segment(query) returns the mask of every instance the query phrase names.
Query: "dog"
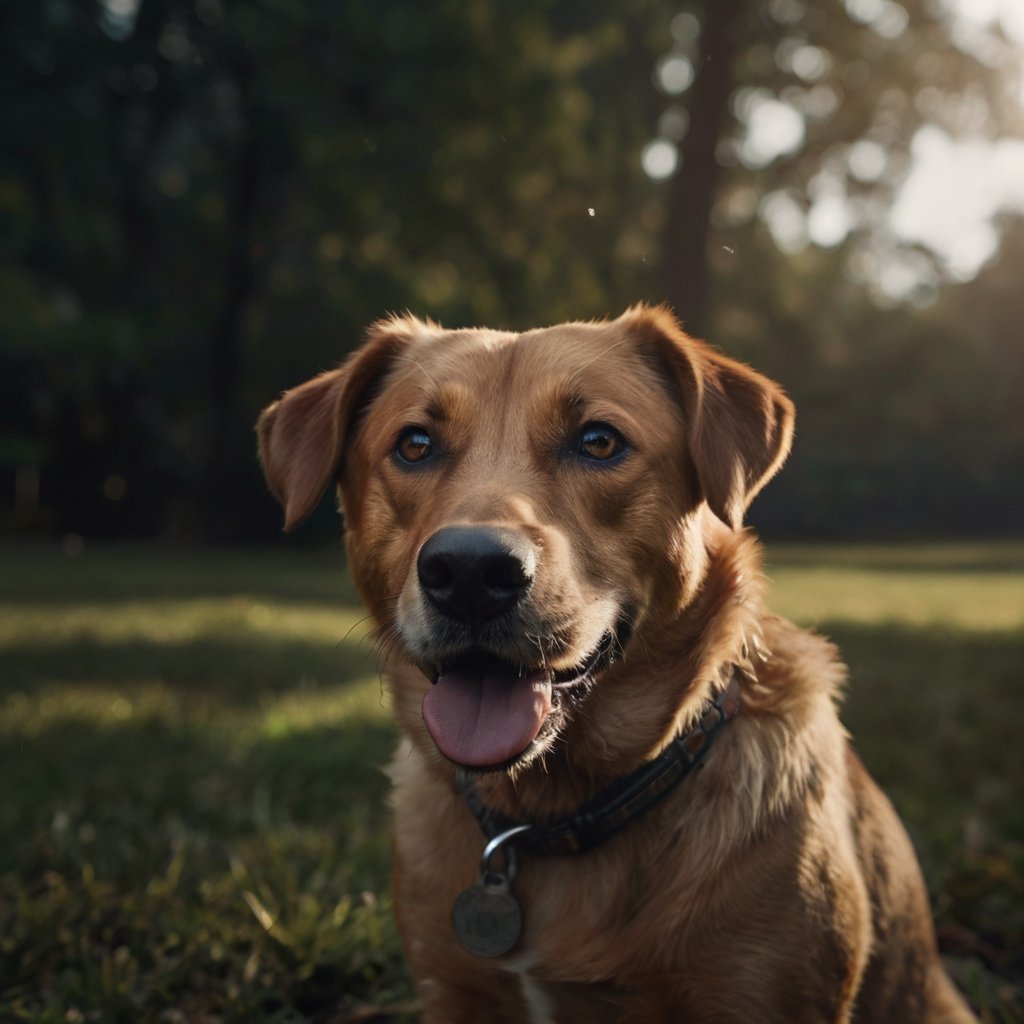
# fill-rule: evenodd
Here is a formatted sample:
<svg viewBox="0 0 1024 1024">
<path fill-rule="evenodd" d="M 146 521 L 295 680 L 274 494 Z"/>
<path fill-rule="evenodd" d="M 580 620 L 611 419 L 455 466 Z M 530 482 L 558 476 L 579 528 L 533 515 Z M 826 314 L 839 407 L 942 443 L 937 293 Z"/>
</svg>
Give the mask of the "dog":
<svg viewBox="0 0 1024 1024">
<path fill-rule="evenodd" d="M 893 1023 L 974 1021 L 942 967 L 920 869 L 899 818 L 853 752 L 836 711 L 846 672 L 832 644 L 766 611 L 758 542 L 742 525 L 747 506 L 784 462 L 793 434 L 794 406 L 777 384 L 685 334 L 669 310 L 637 305 L 613 321 L 572 323 L 532 331 L 452 330 L 408 316 L 381 320 L 344 364 L 284 393 L 258 420 L 259 451 L 269 488 L 284 507 L 286 531 L 299 525 L 336 480 L 352 577 L 376 624 L 402 741 L 391 768 L 395 822 L 394 892 L 398 925 L 428 1024 L 487 1022 Z"/>
</svg>

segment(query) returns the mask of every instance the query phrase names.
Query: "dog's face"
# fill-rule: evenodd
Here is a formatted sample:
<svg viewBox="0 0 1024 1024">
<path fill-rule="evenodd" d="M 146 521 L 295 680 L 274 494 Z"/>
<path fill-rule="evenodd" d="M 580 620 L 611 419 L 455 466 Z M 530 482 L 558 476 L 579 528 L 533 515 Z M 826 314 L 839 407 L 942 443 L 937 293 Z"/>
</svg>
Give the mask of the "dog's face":
<svg viewBox="0 0 1024 1024">
<path fill-rule="evenodd" d="M 791 432 L 792 407 L 773 384 L 684 337 L 665 312 L 638 309 L 611 323 L 565 325 L 518 335 L 482 330 L 451 332 L 410 319 L 377 325 L 367 345 L 342 368 L 289 392 L 260 418 L 261 451 L 270 486 L 286 506 L 289 527 L 305 515 L 334 474 L 339 481 L 352 571 L 361 592 L 399 658 L 417 666 L 432 684 L 422 703 L 423 724 L 447 759 L 472 769 L 518 768 L 552 746 L 577 706 L 650 617 L 675 613 L 693 597 L 704 558 L 698 521 L 710 511 L 736 528 L 748 502 L 785 456 Z"/>
<path fill-rule="evenodd" d="M 423 335 L 398 357 L 357 434 L 341 487 L 353 570 L 358 581 L 377 574 L 384 585 L 363 589 L 379 620 L 397 636 L 403 654 L 436 683 L 422 705 L 425 725 L 442 753 L 457 763 L 478 767 L 504 765 L 531 757 L 553 743 L 573 699 L 579 697 L 626 644 L 633 623 L 649 604 L 654 581 L 645 569 L 658 561 L 658 549 L 694 509 L 696 496 L 679 453 L 683 432 L 682 414 L 656 370 L 616 331 L 579 325 L 515 336 L 485 332 Z"/>
</svg>

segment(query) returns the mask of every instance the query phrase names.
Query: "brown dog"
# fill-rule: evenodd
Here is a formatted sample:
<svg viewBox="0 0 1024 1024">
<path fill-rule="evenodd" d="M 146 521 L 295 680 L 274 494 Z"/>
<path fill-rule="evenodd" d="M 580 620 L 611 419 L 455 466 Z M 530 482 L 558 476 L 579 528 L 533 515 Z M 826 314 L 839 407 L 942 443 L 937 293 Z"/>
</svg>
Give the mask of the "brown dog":
<svg viewBox="0 0 1024 1024">
<path fill-rule="evenodd" d="M 614 322 L 568 324 L 518 335 L 488 330 L 449 331 L 408 317 L 381 322 L 347 363 L 290 391 L 263 413 L 258 428 L 263 466 L 291 529 L 309 514 L 333 478 L 339 484 L 352 574 L 379 626 L 404 742 L 393 763 L 397 918 L 429 1022 L 866 1022 L 972 1021 L 941 966 L 918 866 L 903 827 L 847 743 L 835 709 L 845 672 L 831 645 L 764 610 L 758 544 L 740 526 L 746 507 L 788 454 L 793 406 L 775 384 L 684 335 L 666 311 L 634 308 Z"/>
</svg>

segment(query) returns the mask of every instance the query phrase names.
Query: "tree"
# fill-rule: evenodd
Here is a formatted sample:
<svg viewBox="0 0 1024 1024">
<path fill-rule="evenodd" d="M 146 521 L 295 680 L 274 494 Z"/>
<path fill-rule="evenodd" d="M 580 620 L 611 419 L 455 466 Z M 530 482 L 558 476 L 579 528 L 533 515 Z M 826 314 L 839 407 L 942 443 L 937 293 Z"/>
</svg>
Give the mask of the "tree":
<svg viewBox="0 0 1024 1024">
<path fill-rule="evenodd" d="M 898 261 L 912 261 L 927 284 L 940 279 L 927 253 L 912 253 L 894 237 L 887 219 L 894 195 L 911 164 L 910 148 L 919 127 L 933 123 L 955 134 L 982 131 L 989 136 L 1022 128 L 1021 110 L 1013 95 L 1020 66 L 1019 52 L 997 29 L 968 31 L 943 9 L 924 0 L 847 0 L 842 7 L 816 0 L 772 0 L 766 3 L 732 0 L 701 6 L 702 25 L 686 10 L 674 22 L 676 42 L 659 64 L 661 87 L 672 95 L 686 92 L 685 119 L 671 106 L 662 119 L 665 143 L 679 143 L 679 164 L 670 181 L 665 242 L 666 293 L 680 315 L 699 332 L 708 329 L 709 303 L 724 272 L 742 261 L 722 258 L 741 242 L 748 251 L 758 238 L 748 230 L 757 220 L 769 225 L 776 243 L 792 250 L 806 243 L 808 229 L 828 249 L 849 240 L 850 271 L 871 288 Z M 696 70 L 680 75 L 679 66 Z"/>
<path fill-rule="evenodd" d="M 512 328 L 617 313 L 634 301 L 671 299 L 689 327 L 782 378 L 800 402 L 802 426 L 792 477 L 799 509 L 851 502 L 857 480 L 881 479 L 880 457 L 903 422 L 900 406 L 927 407 L 936 377 L 911 372 L 926 349 L 927 314 L 911 306 L 884 315 L 866 300 L 887 261 L 929 258 L 885 240 L 886 213 L 917 127 L 935 117 L 950 128 L 979 111 L 995 125 L 1007 113 L 998 85 L 1010 66 L 1000 40 L 966 54 L 925 0 L 847 0 L 842 10 L 823 0 L 719 0 L 700 7 L 661 0 L 603 0 L 569 7 L 531 0 L 510 7 L 487 0 L 383 0 L 369 8 L 320 0 L 49 0 L 5 7 L 0 34 L 0 462 L 5 524 L 21 530 L 243 539 L 275 534 L 278 520 L 255 466 L 251 426 L 259 408 L 281 390 L 336 362 L 358 343 L 366 322 L 404 307 L 454 325 L 479 322 Z M 642 172 L 641 155 L 656 126 L 683 157 L 676 178 L 660 187 Z M 885 392 L 883 416 L 857 403 L 880 371 L 910 378 Z M 846 444 L 849 471 L 823 466 L 837 438 Z M 993 353 L 983 345 L 965 354 L 988 374 Z M 790 525 L 817 520 L 807 511 L 774 519 Z M 922 498 L 905 515 L 937 515 Z"/>
<path fill-rule="evenodd" d="M 733 67 L 741 41 L 739 35 L 743 0 L 722 0 L 706 3 L 696 63 L 697 68 L 689 106 L 688 129 L 682 142 L 679 166 L 670 183 L 664 260 L 666 297 L 688 329 L 699 336 L 707 331 L 712 273 L 708 252 L 711 212 L 718 194 L 721 168 L 717 152 L 727 124 L 729 102 L 734 90 Z"/>
<path fill-rule="evenodd" d="M 657 3 L 599 4 L 553 16 L 541 0 L 508 11 L 483 0 L 423 6 L 388 0 L 369 9 L 324 2 L 54 0 L 11 8 L 0 44 L 3 121 L 0 204 L 11 226 L 3 280 L 14 344 L 0 359 L 5 391 L 2 472 L 23 479 L 20 525 L 86 533 L 167 531 L 223 539 L 251 531 L 251 509 L 261 492 L 249 429 L 257 410 L 281 388 L 346 355 L 369 320 L 406 306 L 447 319 L 524 325 L 542 308 L 552 317 L 603 313 L 637 296 L 640 264 L 610 289 L 619 236 L 645 186 L 635 158 L 653 115 L 647 23 Z"/>
</svg>

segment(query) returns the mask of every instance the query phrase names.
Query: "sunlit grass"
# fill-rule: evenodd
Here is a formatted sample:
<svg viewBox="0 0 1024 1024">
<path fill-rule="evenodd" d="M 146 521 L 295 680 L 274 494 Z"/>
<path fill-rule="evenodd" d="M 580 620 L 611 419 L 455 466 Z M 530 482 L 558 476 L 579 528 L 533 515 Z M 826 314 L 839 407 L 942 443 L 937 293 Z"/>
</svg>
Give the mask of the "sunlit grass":
<svg viewBox="0 0 1024 1024">
<path fill-rule="evenodd" d="M 380 1020 L 409 1018 L 411 993 L 391 915 L 386 765 L 395 740 L 364 614 L 344 577 L 339 551 L 184 552 L 144 547 L 88 549 L 74 558 L 49 549 L 0 549 L 0 980 L 0 1019 L 19 1021 L 338 1021 L 368 1005 L 387 1008 Z M 988 1021 L 1011 1020 L 1021 1009 L 1024 954 L 1024 822 L 1018 808 L 1024 761 L 1021 667 L 1024 663 L 1024 544 L 911 547 L 772 547 L 767 554 L 771 606 L 835 639 L 852 669 L 844 717 L 867 764 L 894 799 L 919 848 L 952 966 Z"/>
<path fill-rule="evenodd" d="M 210 715 L 224 715 L 223 705 L 214 694 L 205 700 L 155 681 L 140 680 L 128 690 L 108 686 L 52 683 L 42 685 L 33 697 L 17 691 L 6 695 L 0 727 L 0 735 L 38 736 L 48 730 L 71 727 L 102 731 L 137 728 L 156 722 L 185 724 L 203 721 L 210 726 Z M 357 729 L 362 722 L 376 720 L 387 722 L 388 710 L 380 679 L 375 676 L 327 689 L 301 690 L 275 695 L 255 694 L 251 708 L 233 709 L 230 715 L 231 744 L 238 746 L 324 728 L 343 730 Z"/>
<path fill-rule="evenodd" d="M 772 546 L 767 551 L 767 574 L 771 583 L 770 602 L 776 610 L 800 623 L 813 626 L 828 620 L 874 625 L 889 623 L 916 626 L 946 626 L 954 629 L 985 632 L 1024 629 L 1024 544 L 1005 542 L 1001 544 L 882 545 L 812 547 Z"/>
<path fill-rule="evenodd" d="M 332 609 L 316 603 L 282 603 L 238 596 L 229 598 L 163 599 L 97 604 L 67 603 L 55 621 L 52 607 L 44 602 L 0 603 L 0 643 L 46 638 L 88 637 L 99 643 L 138 638 L 155 644 L 193 640 L 199 637 L 229 635 L 242 644 L 246 638 L 285 638 L 300 637 L 314 642 L 357 643 L 364 641 L 368 626 L 365 614 L 355 609 Z"/>
</svg>

